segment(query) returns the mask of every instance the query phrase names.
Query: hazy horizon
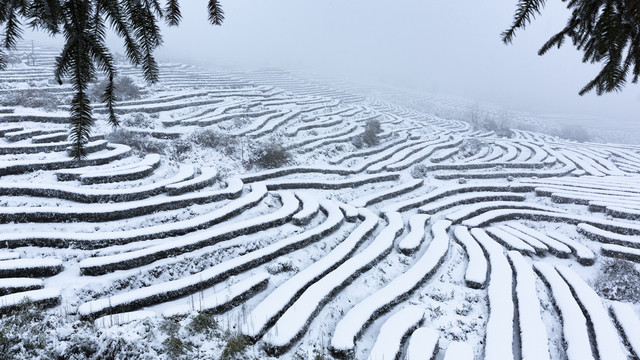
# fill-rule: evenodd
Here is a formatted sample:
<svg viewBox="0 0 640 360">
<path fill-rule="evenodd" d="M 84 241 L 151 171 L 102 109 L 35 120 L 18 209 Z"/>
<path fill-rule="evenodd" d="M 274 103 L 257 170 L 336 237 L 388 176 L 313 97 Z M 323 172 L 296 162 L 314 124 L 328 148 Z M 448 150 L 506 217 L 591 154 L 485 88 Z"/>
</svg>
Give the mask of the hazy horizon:
<svg viewBox="0 0 640 360">
<path fill-rule="evenodd" d="M 633 121 L 640 108 L 640 85 L 628 84 L 622 92 L 598 96 L 592 93 L 580 97 L 577 92 L 598 73 L 600 65 L 581 63 L 582 54 L 568 44 L 541 57 L 536 52 L 548 38 L 563 27 L 568 14 L 563 2 L 549 2 L 540 17 L 524 31 L 519 32 L 512 46 L 503 45 L 499 35 L 511 22 L 517 1 L 507 0 L 460 5 L 455 2 L 424 2 L 413 0 L 390 4 L 379 1 L 334 1 L 299 2 L 292 0 L 280 0 L 268 2 L 221 1 L 226 18 L 221 27 L 208 25 L 205 0 L 181 1 L 183 19 L 180 27 L 172 28 L 162 25 L 164 44 L 157 51 L 157 58 L 212 66 L 241 68 L 273 66 L 289 70 L 307 70 L 349 81 L 410 88 L 436 94 L 461 96 L 471 101 L 501 105 L 514 110 L 540 114 L 561 114 L 618 120 L 625 123 Z M 109 43 L 116 51 L 122 40 L 111 37 Z"/>
</svg>

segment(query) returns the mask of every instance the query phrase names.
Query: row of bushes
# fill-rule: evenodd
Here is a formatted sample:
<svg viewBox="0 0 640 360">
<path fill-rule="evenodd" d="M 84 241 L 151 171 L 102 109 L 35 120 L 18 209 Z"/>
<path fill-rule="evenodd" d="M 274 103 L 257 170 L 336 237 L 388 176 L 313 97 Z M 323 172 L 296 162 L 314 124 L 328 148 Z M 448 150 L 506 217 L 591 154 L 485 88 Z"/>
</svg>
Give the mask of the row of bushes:
<svg viewBox="0 0 640 360">
<path fill-rule="evenodd" d="M 167 359 L 188 359 L 199 358 L 207 353 L 208 358 L 214 358 L 214 354 L 218 354 L 217 358 L 226 360 L 239 359 L 258 359 L 249 352 L 250 342 L 241 335 L 222 328 L 214 315 L 203 313 L 195 314 L 185 318 L 149 318 L 126 328 L 99 329 L 90 322 L 80 320 L 72 316 L 43 311 L 32 303 L 24 302 L 18 310 L 0 319 L 0 360 L 9 359 L 56 359 L 79 360 L 90 359 L 95 360 L 122 359 L 141 360 L 162 358 Z M 205 353 L 201 349 L 206 348 Z"/>
<path fill-rule="evenodd" d="M 293 158 L 292 153 L 285 148 L 282 141 L 279 137 L 273 137 L 263 142 L 251 143 L 240 137 L 235 137 L 208 129 L 197 131 L 186 137 L 172 141 L 168 147 L 166 141 L 157 139 L 147 135 L 132 132 L 124 128 L 120 128 L 108 135 L 107 139 L 111 142 L 128 145 L 142 155 L 150 153 L 164 154 L 176 161 L 183 160 L 186 156 L 195 146 L 217 150 L 223 154 L 241 160 L 247 169 L 255 167 L 266 169 L 270 169 L 282 167 L 290 163 Z"/>
<path fill-rule="evenodd" d="M 0 103 L 4 106 L 21 106 L 31 108 L 42 108 L 48 111 L 56 110 L 59 105 L 69 104 L 68 95 L 61 94 L 57 94 L 48 90 L 34 89 L 29 89 L 24 91 L 17 91 L 9 92 L 0 96 Z M 134 82 L 132 78 L 126 76 L 122 77 L 117 77 L 114 81 L 115 88 L 114 93 L 117 101 L 122 101 L 138 99 L 141 97 L 141 92 Z M 101 102 L 104 91 L 107 85 L 107 80 L 95 83 L 89 88 L 89 95 L 92 102 Z"/>
</svg>

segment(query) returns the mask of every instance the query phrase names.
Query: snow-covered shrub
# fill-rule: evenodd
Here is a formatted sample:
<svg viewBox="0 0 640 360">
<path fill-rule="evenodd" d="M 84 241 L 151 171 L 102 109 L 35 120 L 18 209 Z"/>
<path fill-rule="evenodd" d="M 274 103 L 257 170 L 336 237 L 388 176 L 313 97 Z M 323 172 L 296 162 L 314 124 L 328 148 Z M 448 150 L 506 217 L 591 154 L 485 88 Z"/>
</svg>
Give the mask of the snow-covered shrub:
<svg viewBox="0 0 640 360">
<path fill-rule="evenodd" d="M 206 148 L 217 149 L 226 155 L 233 155 L 239 146 L 239 140 L 236 138 L 223 133 L 217 132 L 210 129 L 203 129 L 193 133 L 191 137 L 192 142 L 197 145 Z"/>
<path fill-rule="evenodd" d="M 486 146 L 484 143 L 477 139 L 467 139 L 465 140 L 464 140 L 460 147 L 459 153 L 464 157 L 468 157 L 474 155 L 484 146 Z"/>
<path fill-rule="evenodd" d="M 100 360 L 125 359 L 130 360 L 145 360 L 158 359 L 158 354 L 145 346 L 141 346 L 140 342 L 125 336 L 110 336 L 108 337 L 104 336 L 100 338 L 101 342 L 100 351 L 95 354 L 91 359 Z M 63 356 L 59 358 L 67 359 L 69 358 Z"/>
<path fill-rule="evenodd" d="M 466 316 L 471 312 L 472 308 L 471 304 L 469 303 L 464 303 L 460 305 L 462 306 L 456 308 L 456 314 L 460 315 L 461 316 Z"/>
<path fill-rule="evenodd" d="M 284 272 L 297 271 L 297 267 L 295 266 L 290 258 L 286 257 L 281 257 L 267 265 L 267 271 L 273 275 Z"/>
<path fill-rule="evenodd" d="M 360 135 L 352 139 L 352 143 L 356 148 L 360 148 L 366 145 L 369 147 L 374 146 L 379 144 L 380 140 L 378 136 L 379 133 L 382 132 L 381 126 L 379 120 L 375 119 L 371 119 L 365 122 L 365 131 Z"/>
<path fill-rule="evenodd" d="M 126 101 L 139 99 L 142 95 L 140 90 L 131 77 L 124 76 L 114 78 L 114 94 L 117 101 Z M 108 83 L 107 79 L 104 80 L 95 84 L 89 88 L 89 95 L 92 102 L 102 102 L 103 95 Z"/>
<path fill-rule="evenodd" d="M 219 325 L 215 319 L 214 315 L 205 312 L 201 312 L 191 319 L 191 321 L 184 327 L 192 334 L 205 334 L 209 338 L 212 336 L 219 334 L 217 332 L 219 329 Z"/>
<path fill-rule="evenodd" d="M 362 138 L 362 136 L 356 136 L 358 137 L 354 137 L 351 141 L 354 147 L 355 147 L 358 149 L 362 148 L 364 145 Z"/>
<path fill-rule="evenodd" d="M 181 326 L 178 318 L 176 317 L 169 317 L 163 319 L 159 326 L 159 329 L 163 332 L 169 335 L 176 334 L 177 334 L 180 329 Z"/>
<path fill-rule="evenodd" d="M 29 90 L 25 91 L 18 91 L 8 92 L 7 94 L 0 96 L 0 103 L 4 106 L 22 106 L 32 108 L 43 108 L 50 111 L 56 109 L 59 104 L 60 106 L 63 102 L 61 98 L 50 92 L 42 90 Z"/>
<path fill-rule="evenodd" d="M 626 302 L 640 303 L 640 273 L 633 262 L 628 261 L 621 259 L 604 259 L 602 265 L 600 272 L 593 285 L 596 292 L 601 296 L 608 299 Z"/>
<path fill-rule="evenodd" d="M 154 116 L 148 117 L 141 113 L 135 113 L 128 116 L 121 117 L 120 120 L 121 125 L 125 127 L 150 128 L 154 128 L 156 124 L 151 118 Z"/>
<path fill-rule="evenodd" d="M 251 166 L 255 165 L 262 168 L 269 169 L 278 168 L 283 166 L 290 162 L 292 157 L 291 153 L 290 153 L 278 139 L 272 139 L 272 140 L 260 143 L 254 148 L 249 160 L 249 165 Z"/>
<path fill-rule="evenodd" d="M 178 337 L 174 334 L 169 335 L 162 343 L 165 349 L 166 353 L 170 359 L 176 359 L 180 358 L 184 356 L 188 353 L 192 346 L 188 342 L 184 342 Z"/>
<path fill-rule="evenodd" d="M 169 149 L 169 156 L 172 160 L 177 161 L 182 161 L 191 150 L 193 145 L 192 142 L 187 139 L 180 138 L 171 142 L 171 146 Z"/>
<path fill-rule="evenodd" d="M 428 172 L 428 167 L 425 165 L 421 163 L 414 165 L 411 171 L 411 176 L 415 179 L 420 179 L 426 177 Z"/>
<path fill-rule="evenodd" d="M 371 119 L 366 122 L 365 127 L 365 132 L 363 135 L 363 142 L 369 146 L 377 145 L 379 143 L 379 139 L 377 135 L 382 132 L 380 121 L 376 119 Z"/>
<path fill-rule="evenodd" d="M 229 335 L 227 343 L 223 351 L 220 360 L 237 360 L 246 359 L 245 353 L 246 349 L 250 344 L 248 339 L 239 333 Z"/>
<path fill-rule="evenodd" d="M 158 358 L 157 354 L 150 342 L 140 342 L 140 337 L 153 336 L 149 327 L 139 326 L 136 331 L 126 334 L 96 329 L 91 322 L 82 321 L 73 316 L 65 316 L 59 313 L 44 310 L 25 300 L 14 312 L 0 317 L 0 359 L 25 360 L 37 359 L 94 360 L 128 359 L 135 360 L 149 360 Z"/>
<path fill-rule="evenodd" d="M 37 354 L 42 353 L 46 344 L 46 338 L 43 333 L 34 328 L 33 324 L 43 321 L 44 316 L 40 309 L 29 301 L 23 301 L 16 309 L 9 314 L 5 315 L 0 323 L 0 359 L 9 359 L 16 358 L 20 354 Z"/>
<path fill-rule="evenodd" d="M 138 152 L 144 154 L 150 153 L 165 154 L 165 145 L 163 142 L 146 135 L 135 133 L 125 129 L 119 128 L 106 136 L 106 138 L 109 142 L 127 145 Z"/>
</svg>

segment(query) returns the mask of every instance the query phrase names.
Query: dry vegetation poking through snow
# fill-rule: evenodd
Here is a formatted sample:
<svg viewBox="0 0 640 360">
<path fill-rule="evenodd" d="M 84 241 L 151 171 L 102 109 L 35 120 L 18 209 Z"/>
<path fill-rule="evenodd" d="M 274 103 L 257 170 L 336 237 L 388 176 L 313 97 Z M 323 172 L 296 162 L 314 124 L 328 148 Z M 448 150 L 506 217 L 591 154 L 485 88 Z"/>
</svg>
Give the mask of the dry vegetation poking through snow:
<svg viewBox="0 0 640 360">
<path fill-rule="evenodd" d="M 592 143 L 500 126 L 492 131 L 309 81 L 272 69 L 225 73 L 178 64 L 162 64 L 160 85 L 146 87 L 134 67 L 118 66 L 127 92 L 117 106 L 124 128 L 113 131 L 104 122 L 104 105 L 94 104 L 98 119 L 85 161 L 79 164 L 69 157 L 64 100 L 71 88 L 51 85 L 52 48 L 37 48 L 37 66 L 14 65 L 0 75 L 0 277 L 0 358 L 25 359 L 267 359 L 418 359 L 625 359 L 640 355 L 640 335 L 638 279 L 640 256 L 640 146 Z M 30 97 L 43 91 L 53 95 L 38 102 Z"/>
</svg>

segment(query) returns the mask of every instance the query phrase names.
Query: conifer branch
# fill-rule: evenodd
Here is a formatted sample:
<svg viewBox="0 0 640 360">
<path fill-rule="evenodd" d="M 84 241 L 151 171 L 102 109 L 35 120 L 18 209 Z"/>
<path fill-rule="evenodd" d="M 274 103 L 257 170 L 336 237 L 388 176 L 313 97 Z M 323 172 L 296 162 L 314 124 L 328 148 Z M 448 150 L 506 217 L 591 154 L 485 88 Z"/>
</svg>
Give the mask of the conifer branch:
<svg viewBox="0 0 640 360">
<path fill-rule="evenodd" d="M 178 0 L 167 0 L 165 11 L 168 26 L 178 26 L 182 18 L 179 5 Z"/>
<path fill-rule="evenodd" d="M 599 96 L 605 93 L 621 91 L 627 83 L 627 77 L 631 74 L 631 83 L 637 83 L 640 76 L 640 0 L 571 0 L 566 3 L 572 13 L 565 27 L 559 32 L 551 37 L 538 51 L 538 55 L 544 55 L 554 46 L 560 47 L 565 43 L 565 38 L 569 38 L 577 49 L 583 52 L 582 61 L 586 63 L 601 63 L 602 67 L 599 73 L 579 91 L 580 96 L 594 90 Z M 511 42 L 516 30 L 525 27 L 541 9 L 544 4 L 544 0 L 520 0 L 513 25 L 503 33 L 503 40 L 506 44 Z"/>
<path fill-rule="evenodd" d="M 225 18 L 224 13 L 221 6 L 218 1 L 219 0 L 209 0 L 208 5 L 208 17 L 211 24 L 216 25 L 221 25 Z"/>
<path fill-rule="evenodd" d="M 534 19 L 536 14 L 540 14 L 542 8 L 545 4 L 545 0 L 519 0 L 519 1 L 512 26 L 501 34 L 502 40 L 505 43 L 512 43 L 515 33 L 518 29 L 524 29 Z"/>
<path fill-rule="evenodd" d="M 5 70 L 7 66 L 7 64 L 6 55 L 2 49 L 0 49 L 0 70 Z"/>
<path fill-rule="evenodd" d="M 123 39 L 126 57 L 133 64 L 141 67 L 145 79 L 151 83 L 159 80 L 159 67 L 154 55 L 155 49 L 163 43 L 158 21 L 164 20 L 170 25 L 177 26 L 182 18 L 180 10 L 179 0 L 167 0 L 164 9 L 161 0 L 0 0 L 0 25 L 5 28 L 0 40 L 0 48 L 14 48 L 23 31 L 20 19 L 25 19 L 29 27 L 47 31 L 50 35 L 62 33 L 65 42 L 55 62 L 54 75 L 57 82 L 61 85 L 64 78 L 68 77 L 75 93 L 70 105 L 71 138 L 73 142 L 73 155 L 77 160 L 85 157 L 84 145 L 88 142 L 93 119 L 91 106 L 87 91 L 88 86 L 95 78 L 98 70 L 106 75 L 108 82 L 101 99 L 108 110 L 108 119 L 111 125 L 119 126 L 115 111 L 116 102 L 114 81 L 116 74 L 114 60 L 105 43 L 107 21 L 119 37 Z M 220 25 L 224 19 L 224 14 L 218 0 L 209 0 L 207 8 L 210 22 L 215 25 Z M 0 69 L 7 67 L 7 54 L 0 49 Z"/>
</svg>

